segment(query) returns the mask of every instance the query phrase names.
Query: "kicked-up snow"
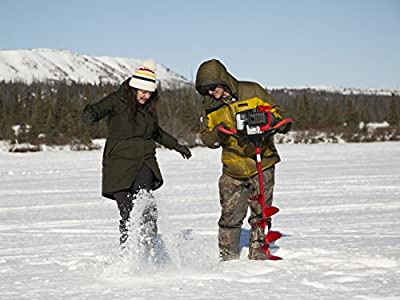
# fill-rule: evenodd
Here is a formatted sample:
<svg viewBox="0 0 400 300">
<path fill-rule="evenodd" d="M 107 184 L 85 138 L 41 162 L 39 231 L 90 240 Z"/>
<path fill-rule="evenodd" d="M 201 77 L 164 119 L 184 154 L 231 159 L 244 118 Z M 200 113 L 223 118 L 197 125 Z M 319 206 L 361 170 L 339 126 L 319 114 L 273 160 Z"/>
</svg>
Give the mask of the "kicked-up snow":
<svg viewBox="0 0 400 300">
<path fill-rule="evenodd" d="M 219 263 L 217 241 L 219 206 L 217 182 L 221 171 L 220 151 L 203 148 L 193 149 L 193 159 L 185 161 L 175 152 L 159 148 L 158 158 L 165 181 L 164 186 L 153 194 L 158 205 L 158 223 L 159 233 L 155 256 L 161 259 L 147 261 L 134 255 L 122 255 L 119 250 L 118 211 L 115 202 L 100 197 L 101 171 L 101 151 L 83 152 L 60 151 L 23 154 L 0 152 L 0 299 L 188 299 L 400 299 L 400 143 L 373 143 L 369 144 L 355 144 L 277 145 L 283 160 L 277 167 L 274 204 L 282 210 L 273 217 L 273 228 L 282 232 L 284 236 L 274 244 L 271 252 L 285 258 L 281 261 L 251 261 L 247 260 L 249 228 L 246 220 L 243 227 L 241 241 L 241 260 Z"/>
</svg>

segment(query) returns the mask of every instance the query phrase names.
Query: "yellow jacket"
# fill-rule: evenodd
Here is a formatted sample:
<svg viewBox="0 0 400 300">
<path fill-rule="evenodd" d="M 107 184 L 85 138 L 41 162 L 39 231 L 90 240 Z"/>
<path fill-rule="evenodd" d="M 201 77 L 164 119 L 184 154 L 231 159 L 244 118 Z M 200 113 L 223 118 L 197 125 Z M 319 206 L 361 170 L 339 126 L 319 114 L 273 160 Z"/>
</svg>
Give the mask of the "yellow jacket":
<svg viewBox="0 0 400 300">
<path fill-rule="evenodd" d="M 236 129 L 236 122 L 235 115 L 239 112 L 250 109 L 255 108 L 260 105 L 267 105 L 273 107 L 272 112 L 277 120 L 282 119 L 283 113 L 270 95 L 258 84 L 254 82 L 249 82 L 237 81 L 218 60 L 213 59 L 202 64 L 197 72 L 196 83 L 196 87 L 199 92 L 205 96 L 208 96 L 203 87 L 212 84 L 222 84 L 228 87 L 231 91 L 233 97 L 228 100 L 217 100 L 206 97 L 203 102 L 203 110 L 200 134 L 204 144 L 211 148 L 215 148 L 222 147 L 222 156 L 223 172 L 228 175 L 235 178 L 242 179 L 248 178 L 257 174 L 255 146 L 248 141 L 238 141 L 235 137 L 229 136 L 225 138 L 221 138 L 216 128 L 219 123 L 224 122 L 228 127 Z M 264 141 L 261 148 L 262 162 L 261 162 L 263 170 L 275 165 L 280 159 L 271 137 Z"/>
</svg>

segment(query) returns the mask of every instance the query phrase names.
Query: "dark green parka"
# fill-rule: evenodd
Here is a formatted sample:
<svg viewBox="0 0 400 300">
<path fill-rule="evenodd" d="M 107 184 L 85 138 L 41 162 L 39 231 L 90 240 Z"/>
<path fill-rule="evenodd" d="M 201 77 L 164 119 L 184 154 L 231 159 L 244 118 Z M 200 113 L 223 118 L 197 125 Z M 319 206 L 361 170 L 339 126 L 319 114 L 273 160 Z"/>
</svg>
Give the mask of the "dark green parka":
<svg viewBox="0 0 400 300">
<path fill-rule="evenodd" d="M 83 113 L 88 110 L 92 110 L 97 114 L 96 122 L 108 116 L 108 133 L 103 155 L 102 184 L 102 195 L 107 198 L 114 199 L 113 193 L 129 189 L 136 177 L 140 168 L 144 164 L 150 168 L 154 174 L 151 189 L 155 190 L 161 186 L 163 182 L 162 176 L 156 158 L 156 141 L 169 149 L 175 149 L 178 144 L 177 140 L 172 136 L 166 132 L 159 126 L 157 114 L 155 107 L 157 99 L 157 92 L 155 92 L 145 105 L 140 105 L 136 100 L 136 96 L 133 90 L 128 84 L 128 80 L 126 80 L 117 91 L 110 94 L 98 102 L 85 107 Z"/>
</svg>

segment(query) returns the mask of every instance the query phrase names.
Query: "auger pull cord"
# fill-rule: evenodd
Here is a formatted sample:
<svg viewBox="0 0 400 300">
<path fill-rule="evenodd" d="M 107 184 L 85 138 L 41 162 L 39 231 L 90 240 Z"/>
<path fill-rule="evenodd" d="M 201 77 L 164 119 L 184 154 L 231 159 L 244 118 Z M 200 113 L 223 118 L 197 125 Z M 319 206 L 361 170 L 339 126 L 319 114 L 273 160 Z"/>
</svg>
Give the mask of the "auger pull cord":
<svg viewBox="0 0 400 300">
<path fill-rule="evenodd" d="M 233 128 L 227 128 L 221 125 L 218 125 L 218 130 L 228 135 L 230 135 L 238 139 L 244 139 L 248 140 L 254 144 L 256 148 L 256 161 L 260 193 L 251 198 L 251 200 L 259 202 L 262 209 L 262 219 L 255 225 L 260 227 L 264 230 L 267 226 L 267 219 L 279 211 L 277 207 L 265 205 L 264 186 L 262 175 L 262 167 L 261 163 L 262 159 L 261 154 L 261 146 L 264 140 L 278 132 L 279 128 L 285 125 L 293 122 L 291 118 L 284 118 L 272 126 L 272 117 L 270 107 L 260 106 L 254 110 L 241 112 L 246 116 L 237 116 L 238 122 L 241 122 L 240 126 L 242 130 L 237 130 Z M 269 244 L 282 236 L 281 232 L 269 230 L 265 237 L 265 244 L 259 248 L 266 254 L 267 259 L 272 260 L 280 260 L 283 258 L 271 254 Z M 247 122 L 242 121 L 247 119 Z"/>
</svg>

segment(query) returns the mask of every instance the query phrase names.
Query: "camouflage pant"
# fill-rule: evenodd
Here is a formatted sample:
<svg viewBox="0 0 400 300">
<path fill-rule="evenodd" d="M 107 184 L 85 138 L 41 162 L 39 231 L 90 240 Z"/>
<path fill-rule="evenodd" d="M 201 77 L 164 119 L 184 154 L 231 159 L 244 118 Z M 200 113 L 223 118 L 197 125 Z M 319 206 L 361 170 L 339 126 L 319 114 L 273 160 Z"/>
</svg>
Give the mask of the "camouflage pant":
<svg viewBox="0 0 400 300">
<path fill-rule="evenodd" d="M 262 219 L 262 211 L 260 203 L 249 199 L 253 196 L 259 194 L 259 190 L 258 175 L 252 177 L 244 180 L 239 180 L 231 177 L 223 173 L 219 180 L 220 201 L 222 209 L 220 218 L 218 223 L 219 227 L 219 243 L 220 255 L 223 260 L 235 259 L 239 259 L 239 247 L 241 228 L 243 221 L 247 214 L 248 206 L 252 210 L 248 221 L 252 226 L 250 237 L 250 244 L 249 259 L 253 250 L 264 244 L 264 230 L 255 224 Z M 265 202 L 267 206 L 272 205 L 273 196 L 274 178 L 275 169 L 273 167 L 263 171 L 263 175 Z M 270 218 L 268 221 L 268 227 L 270 227 Z"/>
</svg>

